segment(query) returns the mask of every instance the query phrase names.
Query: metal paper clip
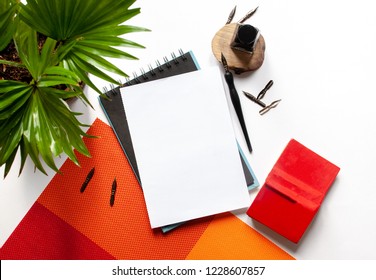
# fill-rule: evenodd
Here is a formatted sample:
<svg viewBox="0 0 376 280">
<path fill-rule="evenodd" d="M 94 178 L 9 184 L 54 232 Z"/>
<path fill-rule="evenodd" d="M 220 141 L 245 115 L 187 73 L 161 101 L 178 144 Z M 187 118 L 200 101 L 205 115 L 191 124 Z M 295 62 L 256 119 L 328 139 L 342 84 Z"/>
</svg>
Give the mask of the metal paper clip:
<svg viewBox="0 0 376 280">
<path fill-rule="evenodd" d="M 268 83 L 258 95 L 257 97 L 256 97 L 249 93 L 244 91 L 243 92 L 248 98 L 254 102 L 264 108 L 259 111 L 260 115 L 262 115 L 266 113 L 270 110 L 276 107 L 280 103 L 281 99 L 273 101 L 273 102 L 268 105 L 267 105 L 263 102 L 261 100 L 269 89 L 270 89 L 273 84 L 273 82 L 271 79 Z"/>
</svg>

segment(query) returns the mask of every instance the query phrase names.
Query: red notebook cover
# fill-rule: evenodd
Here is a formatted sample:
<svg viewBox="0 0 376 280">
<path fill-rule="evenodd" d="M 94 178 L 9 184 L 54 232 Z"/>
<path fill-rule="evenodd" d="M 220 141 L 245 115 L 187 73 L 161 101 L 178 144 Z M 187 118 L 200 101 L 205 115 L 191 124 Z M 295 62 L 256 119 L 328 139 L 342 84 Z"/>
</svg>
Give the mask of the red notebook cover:
<svg viewBox="0 0 376 280">
<path fill-rule="evenodd" d="M 293 138 L 288 144 L 277 161 L 267 177 L 265 182 L 247 212 L 250 217 L 263 224 L 295 243 L 298 243 L 304 233 L 316 214 L 326 194 L 339 172 L 340 168 L 301 144 Z"/>
</svg>

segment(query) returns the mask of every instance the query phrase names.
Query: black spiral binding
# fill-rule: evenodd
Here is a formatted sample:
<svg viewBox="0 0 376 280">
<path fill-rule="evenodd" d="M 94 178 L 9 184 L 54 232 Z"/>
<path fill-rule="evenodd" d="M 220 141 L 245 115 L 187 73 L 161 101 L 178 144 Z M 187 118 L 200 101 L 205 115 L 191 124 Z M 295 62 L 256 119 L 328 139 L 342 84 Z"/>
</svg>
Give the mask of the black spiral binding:
<svg viewBox="0 0 376 280">
<path fill-rule="evenodd" d="M 116 87 L 111 84 L 109 89 L 106 87 L 102 88 L 104 93 L 110 100 L 112 95 L 114 96 L 120 93 L 120 88 L 137 84 L 151 80 L 156 79 L 156 76 L 160 76 L 163 72 L 173 71 L 173 68 L 180 64 L 180 63 L 184 63 L 187 59 L 186 55 L 181 48 L 179 49 L 179 53 L 178 57 L 174 52 L 171 53 L 171 57 L 170 59 L 166 56 L 163 57 L 163 64 L 158 60 L 155 61 L 155 68 L 150 63 L 146 72 L 144 68 L 140 68 L 140 75 L 136 72 L 132 72 L 133 78 L 128 78 L 130 77 L 125 78 L 125 82 L 120 82 L 121 86 Z M 165 77 L 171 76 L 171 73 L 163 73 Z"/>
</svg>

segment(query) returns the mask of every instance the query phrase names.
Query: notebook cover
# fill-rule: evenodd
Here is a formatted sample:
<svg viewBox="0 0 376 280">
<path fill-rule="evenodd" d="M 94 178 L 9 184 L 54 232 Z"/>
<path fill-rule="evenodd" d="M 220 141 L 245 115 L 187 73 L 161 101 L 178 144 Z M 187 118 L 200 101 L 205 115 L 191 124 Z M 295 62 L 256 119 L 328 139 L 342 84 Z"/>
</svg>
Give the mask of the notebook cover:
<svg viewBox="0 0 376 280">
<path fill-rule="evenodd" d="M 265 182 L 247 212 L 250 217 L 267 226 L 293 242 L 298 243 L 317 212 L 327 192 L 334 181 L 340 169 L 340 168 L 304 146 L 297 141 L 292 139 L 288 144 L 267 177 Z"/>
</svg>

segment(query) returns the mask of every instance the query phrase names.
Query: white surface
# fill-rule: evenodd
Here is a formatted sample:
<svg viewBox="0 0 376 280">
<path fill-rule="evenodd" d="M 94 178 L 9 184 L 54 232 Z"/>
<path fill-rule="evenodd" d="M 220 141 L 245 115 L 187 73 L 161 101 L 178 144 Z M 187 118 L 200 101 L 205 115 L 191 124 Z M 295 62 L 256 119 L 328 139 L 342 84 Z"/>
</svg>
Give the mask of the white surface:
<svg viewBox="0 0 376 280">
<path fill-rule="evenodd" d="M 239 217 L 298 259 L 376 259 L 376 183 L 374 179 L 376 152 L 376 91 L 375 87 L 376 43 L 374 2 L 365 0 L 301 1 L 295 0 L 279 1 L 275 0 L 255 1 L 208 1 L 138 0 L 135 5 L 143 11 L 129 23 L 150 28 L 153 32 L 129 34 L 128 38 L 145 45 L 145 50 L 129 49 L 141 60 L 116 62 L 129 74 L 159 59 L 181 48 L 185 51 L 193 50 L 202 69 L 218 64 L 211 52 L 211 38 L 225 23 L 232 8 L 237 4 L 236 21 L 248 11 L 259 5 L 255 15 L 246 22 L 259 28 L 266 41 L 265 62 L 256 72 L 234 77 L 239 94 L 243 90 L 256 94 L 273 78 L 274 84 L 264 98 L 265 103 L 282 98 L 280 105 L 262 117 L 258 113 L 260 108 L 241 94 L 242 105 L 254 152 L 247 157 L 261 184 L 289 139 L 294 138 L 340 167 L 341 171 L 326 198 L 316 218 L 299 244 L 294 245 L 239 212 Z M 38 173 L 34 174 L 32 165 L 27 165 L 21 178 L 17 178 L 16 167 L 5 181 L 0 181 L 0 237 L 3 242 L 48 182 L 48 178 Z M 95 109 L 94 113 L 76 103 L 78 110 L 87 112 L 85 118 L 89 121 L 97 114 L 104 120 L 95 92 L 89 91 Z M 237 136 L 243 150 L 247 150 L 239 126 L 235 120 Z M 253 198 L 257 190 L 250 193 Z M 107 83 L 98 81 L 99 86 Z"/>
<path fill-rule="evenodd" d="M 250 203 L 247 187 L 241 163 L 239 159 L 239 154 L 220 72 L 216 66 L 205 69 L 122 89 L 122 97 L 139 170 L 151 227 L 156 228 L 211 215 L 239 209 L 246 209 Z"/>
</svg>

